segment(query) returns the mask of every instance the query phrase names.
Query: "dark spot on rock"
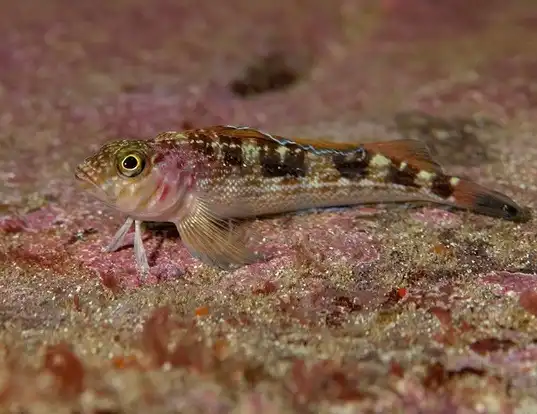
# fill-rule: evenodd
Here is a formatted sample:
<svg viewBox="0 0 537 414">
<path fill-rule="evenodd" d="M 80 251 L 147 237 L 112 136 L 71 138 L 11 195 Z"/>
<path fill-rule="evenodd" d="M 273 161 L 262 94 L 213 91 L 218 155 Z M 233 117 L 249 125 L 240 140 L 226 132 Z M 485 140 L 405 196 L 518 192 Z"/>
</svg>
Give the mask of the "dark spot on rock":
<svg viewBox="0 0 537 414">
<path fill-rule="evenodd" d="M 244 378 L 249 385 L 254 386 L 264 380 L 270 379 L 271 376 L 262 363 L 253 363 L 248 365 L 244 368 L 243 373 Z"/>
<path fill-rule="evenodd" d="M 487 338 L 476 341 L 469 346 L 475 352 L 482 355 L 492 352 L 501 351 L 505 351 L 509 349 L 515 345 L 511 340 L 505 339 L 492 338 Z"/>
<path fill-rule="evenodd" d="M 182 130 L 190 130 L 195 128 L 195 126 L 193 122 L 189 120 L 183 120 L 180 124 Z"/>
<path fill-rule="evenodd" d="M 244 326 L 248 326 L 252 324 L 252 320 L 250 316 L 245 312 L 239 312 L 238 315 L 232 315 L 225 318 L 224 317 L 225 322 L 231 326 L 235 327 Z"/>
<path fill-rule="evenodd" d="M 404 295 L 403 296 L 400 294 L 400 290 L 396 288 L 395 288 L 387 292 L 384 296 L 384 302 L 382 303 L 382 307 L 383 309 L 387 309 L 392 307 L 397 303 L 403 299 Z"/>
<path fill-rule="evenodd" d="M 128 94 L 145 93 L 151 93 L 153 88 L 150 85 L 137 83 L 130 81 L 124 81 L 123 83 L 119 85 L 121 92 Z"/>
<path fill-rule="evenodd" d="M 257 61 L 247 68 L 241 76 L 230 83 L 230 88 L 233 93 L 241 97 L 248 97 L 268 92 L 281 90 L 291 86 L 299 80 L 303 74 L 298 65 L 293 63 L 289 57 L 281 53 L 272 53 Z"/>
<path fill-rule="evenodd" d="M 416 308 L 425 308 L 440 319 L 443 318 L 443 310 L 448 309 L 451 303 L 450 297 L 453 293 L 453 287 L 462 276 L 460 273 L 449 269 L 430 269 L 417 267 L 409 270 L 405 280 L 406 289 L 412 293 L 405 297 L 405 302 L 409 302 L 415 304 Z M 400 294 L 396 288 L 390 295 L 394 302 Z M 424 287 L 432 283 L 435 285 L 434 289 Z"/>
<path fill-rule="evenodd" d="M 375 322 L 380 326 L 385 325 L 389 325 L 395 322 L 400 312 L 396 312 L 382 309 L 377 313 Z"/>
<path fill-rule="evenodd" d="M 406 279 L 408 285 L 412 286 L 416 285 L 420 285 L 424 282 L 433 280 L 438 281 L 445 277 L 449 277 L 452 275 L 450 271 L 446 269 L 437 269 L 433 270 L 425 266 L 416 266 L 411 268 Z"/>
</svg>

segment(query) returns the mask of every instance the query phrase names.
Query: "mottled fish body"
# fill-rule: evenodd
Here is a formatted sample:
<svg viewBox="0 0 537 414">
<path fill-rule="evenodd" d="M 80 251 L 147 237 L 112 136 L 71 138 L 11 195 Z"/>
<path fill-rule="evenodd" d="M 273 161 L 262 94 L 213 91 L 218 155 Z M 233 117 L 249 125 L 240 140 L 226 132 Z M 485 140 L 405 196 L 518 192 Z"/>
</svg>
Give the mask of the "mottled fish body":
<svg viewBox="0 0 537 414">
<path fill-rule="evenodd" d="M 145 221 L 175 222 L 183 241 L 193 255 L 208 264 L 226 269 L 258 260 L 259 256 L 248 249 L 240 232 L 230 224 L 229 218 L 245 218 L 315 208 L 397 202 L 427 202 L 446 205 L 512 221 L 528 221 L 529 212 L 505 195 L 464 178 L 446 174 L 431 157 L 425 144 L 416 140 L 400 140 L 355 144 L 284 138 L 246 127 L 216 126 L 210 128 L 162 133 L 147 141 L 121 140 L 110 142 L 77 167 L 76 176 L 88 190 L 104 202 L 128 215 L 129 219 L 116 235 L 108 250 L 116 250 L 134 221 L 137 264 L 145 275 L 149 269 L 141 241 L 140 222 Z"/>
</svg>

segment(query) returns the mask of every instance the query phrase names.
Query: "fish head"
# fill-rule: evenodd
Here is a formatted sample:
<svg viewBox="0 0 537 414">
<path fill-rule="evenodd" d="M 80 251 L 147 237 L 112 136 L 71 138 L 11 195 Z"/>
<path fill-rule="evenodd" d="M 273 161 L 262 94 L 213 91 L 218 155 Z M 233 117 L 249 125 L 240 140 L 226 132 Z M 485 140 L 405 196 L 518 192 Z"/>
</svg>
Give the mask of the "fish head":
<svg viewBox="0 0 537 414">
<path fill-rule="evenodd" d="M 110 206 L 139 220 L 170 221 L 187 200 L 193 184 L 193 178 L 184 163 L 156 147 L 154 142 L 138 140 L 117 140 L 106 144 L 76 167 L 75 176 L 83 190 Z"/>
</svg>

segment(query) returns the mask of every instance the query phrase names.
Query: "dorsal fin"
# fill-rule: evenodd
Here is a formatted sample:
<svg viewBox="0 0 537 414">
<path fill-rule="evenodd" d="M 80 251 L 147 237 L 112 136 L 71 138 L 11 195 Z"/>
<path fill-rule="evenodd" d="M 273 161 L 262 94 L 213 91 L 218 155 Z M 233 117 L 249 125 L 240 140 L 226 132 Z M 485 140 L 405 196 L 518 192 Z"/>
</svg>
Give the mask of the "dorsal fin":
<svg viewBox="0 0 537 414">
<path fill-rule="evenodd" d="M 420 170 L 437 173 L 443 173 L 442 166 L 432 158 L 428 146 L 421 141 L 410 139 L 405 139 L 401 140 L 396 140 L 367 143 L 363 144 L 366 149 L 374 152 L 378 152 L 394 160 L 407 163 L 407 165 Z"/>
<path fill-rule="evenodd" d="M 358 143 L 336 142 L 334 141 L 318 139 L 312 139 L 297 137 L 284 137 L 279 135 L 271 134 L 252 128 L 246 127 L 224 126 L 215 126 L 210 128 L 215 132 L 241 139 L 253 138 L 262 141 L 277 142 L 283 145 L 288 144 L 296 144 L 305 148 L 309 147 L 313 150 L 326 150 L 335 152 L 340 151 L 352 151 L 357 149 L 361 145 Z"/>
<path fill-rule="evenodd" d="M 417 169 L 437 173 L 443 173 L 441 165 L 432 159 L 429 149 L 425 143 L 421 141 L 410 139 L 406 139 L 365 143 L 339 142 L 299 138 L 286 138 L 276 135 L 268 134 L 250 127 L 218 126 L 210 128 L 217 133 L 223 133 L 240 139 L 253 138 L 260 140 L 276 141 L 282 144 L 297 144 L 305 148 L 309 147 L 313 150 L 340 151 L 353 151 L 362 146 L 368 150 L 380 153 L 394 160 L 401 162 L 405 162 L 410 166 Z"/>
</svg>

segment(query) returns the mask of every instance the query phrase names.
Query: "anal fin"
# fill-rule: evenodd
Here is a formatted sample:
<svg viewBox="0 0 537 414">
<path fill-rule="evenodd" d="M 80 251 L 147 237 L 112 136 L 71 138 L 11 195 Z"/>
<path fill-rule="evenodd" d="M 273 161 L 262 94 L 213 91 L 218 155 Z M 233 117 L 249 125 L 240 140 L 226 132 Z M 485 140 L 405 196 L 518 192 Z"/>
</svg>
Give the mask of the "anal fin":
<svg viewBox="0 0 537 414">
<path fill-rule="evenodd" d="M 198 198 L 191 212 L 176 223 L 177 228 L 183 242 L 191 254 L 205 264 L 225 270 L 231 270 L 242 265 L 252 264 L 263 257 L 246 246 L 246 240 L 239 228 L 235 227 L 233 221 L 218 216 L 203 199 Z"/>
</svg>

